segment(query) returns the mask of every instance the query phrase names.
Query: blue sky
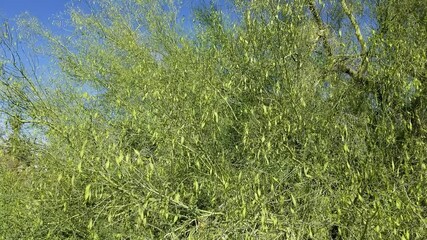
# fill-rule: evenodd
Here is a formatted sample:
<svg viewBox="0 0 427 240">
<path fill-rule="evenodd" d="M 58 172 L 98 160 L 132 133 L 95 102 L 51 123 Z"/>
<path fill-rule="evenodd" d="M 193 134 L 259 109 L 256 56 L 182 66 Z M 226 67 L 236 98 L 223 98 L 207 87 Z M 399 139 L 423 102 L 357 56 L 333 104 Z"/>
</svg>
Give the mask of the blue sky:
<svg viewBox="0 0 427 240">
<path fill-rule="evenodd" d="M 66 10 L 66 5 L 73 0 L 0 0 L 0 19 L 4 18 L 11 19 L 18 15 L 22 13 L 27 12 L 31 15 L 37 18 L 46 26 L 50 26 L 54 17 L 60 13 Z M 183 0 L 183 7 L 180 12 L 180 17 L 185 17 L 187 27 L 191 27 L 191 8 L 193 8 L 202 5 L 200 4 L 209 5 L 210 0 Z M 224 0 L 215 1 L 216 3 L 215 5 L 222 10 L 226 10 L 230 6 Z"/>
<path fill-rule="evenodd" d="M 28 12 L 31 15 L 37 17 L 43 24 L 48 25 L 52 22 L 52 17 L 66 9 L 66 4 L 71 0 L 0 0 L 0 18 L 6 18 L 10 19 L 24 12 Z"/>
</svg>

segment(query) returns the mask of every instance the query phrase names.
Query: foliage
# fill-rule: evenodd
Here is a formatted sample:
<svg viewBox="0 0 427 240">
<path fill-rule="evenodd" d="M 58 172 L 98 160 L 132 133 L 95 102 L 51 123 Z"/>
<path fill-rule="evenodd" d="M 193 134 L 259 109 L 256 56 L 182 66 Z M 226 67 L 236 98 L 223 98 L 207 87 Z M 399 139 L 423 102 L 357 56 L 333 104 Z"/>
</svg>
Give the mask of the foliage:
<svg viewBox="0 0 427 240">
<path fill-rule="evenodd" d="M 426 123 L 427 45 L 427 3 L 415 0 L 375 0 L 353 1 L 276 0 L 230 1 L 228 10 L 213 3 L 195 9 L 193 31 L 179 17 L 180 4 L 174 1 L 124 0 L 101 0 L 71 5 L 68 24 L 73 31 L 68 35 L 55 35 L 28 15 L 17 20 L 18 30 L 5 23 L 0 40 L 2 65 L 0 95 L 3 113 L 16 121 L 10 139 L 14 146 L 26 145 L 12 153 L 4 149 L 0 160 L 19 159 L 18 152 L 28 157 L 28 164 L 19 170 L 6 164 L 0 165 L 0 219 L 0 235 L 7 239 L 226 239 L 424 239 L 427 235 Z M 35 58 L 49 55 L 49 74 L 38 73 L 36 61 L 24 60 L 25 53 L 33 53 Z M 43 139 L 30 144 L 28 134 Z"/>
</svg>

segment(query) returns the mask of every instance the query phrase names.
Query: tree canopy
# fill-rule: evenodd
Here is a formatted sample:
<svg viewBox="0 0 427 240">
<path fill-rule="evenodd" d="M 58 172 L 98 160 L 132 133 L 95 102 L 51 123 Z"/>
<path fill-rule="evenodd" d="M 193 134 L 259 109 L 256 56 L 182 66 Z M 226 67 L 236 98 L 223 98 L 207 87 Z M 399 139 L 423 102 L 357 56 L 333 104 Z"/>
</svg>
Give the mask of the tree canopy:
<svg viewBox="0 0 427 240">
<path fill-rule="evenodd" d="M 4 131 L 0 162 L 0 235 L 12 239 L 337 239 L 424 239 L 427 235 L 427 138 L 427 110 L 426 106 L 427 72 L 427 2 L 416 0 L 246 0 L 212 1 L 195 6 L 189 21 L 180 15 L 188 3 L 171 0 L 100 0 L 72 2 L 61 24 L 69 31 L 58 33 L 50 30 L 30 16 L 24 15 L 12 22 L 5 21 L 0 29 L 0 97 Z"/>
</svg>

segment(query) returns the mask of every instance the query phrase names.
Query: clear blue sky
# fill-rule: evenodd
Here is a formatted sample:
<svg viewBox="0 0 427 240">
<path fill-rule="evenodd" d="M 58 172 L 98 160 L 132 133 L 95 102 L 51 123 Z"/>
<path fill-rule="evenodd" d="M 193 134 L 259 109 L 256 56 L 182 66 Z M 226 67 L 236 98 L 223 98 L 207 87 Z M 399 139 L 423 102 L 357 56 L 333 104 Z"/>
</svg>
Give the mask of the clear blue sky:
<svg viewBox="0 0 427 240">
<path fill-rule="evenodd" d="M 10 19 L 24 12 L 28 12 L 31 15 L 37 17 L 43 24 L 47 25 L 51 23 L 52 21 L 51 17 L 65 10 L 66 8 L 66 4 L 71 1 L 67 0 L 0 0 L 0 18 L 6 18 Z"/>
<path fill-rule="evenodd" d="M 46 26 L 52 25 L 51 24 L 54 16 L 66 10 L 66 4 L 71 2 L 71 0 L 0 0 L 0 19 L 3 18 L 11 19 L 18 15 L 22 13 L 27 12 L 31 15 L 37 18 Z M 191 22 L 191 8 L 199 6 L 202 4 L 209 5 L 210 0 L 183 0 L 183 7 L 180 12 L 180 17 L 185 17 L 187 21 Z M 221 9 L 226 11 L 229 6 L 226 1 L 220 0 L 216 2 L 216 6 Z"/>
</svg>

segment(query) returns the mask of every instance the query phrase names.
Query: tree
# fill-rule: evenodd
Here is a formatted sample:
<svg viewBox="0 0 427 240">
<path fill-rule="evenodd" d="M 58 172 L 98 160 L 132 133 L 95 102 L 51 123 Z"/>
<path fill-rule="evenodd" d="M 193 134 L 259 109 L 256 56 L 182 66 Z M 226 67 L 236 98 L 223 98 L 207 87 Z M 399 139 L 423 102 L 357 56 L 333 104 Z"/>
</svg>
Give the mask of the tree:
<svg viewBox="0 0 427 240">
<path fill-rule="evenodd" d="M 54 77 L 38 81 L 39 75 L 26 73 L 27 66 L 9 61 L 4 64 L 0 97 L 6 104 L 5 112 L 12 113 L 12 105 L 19 109 L 21 122 L 32 122 L 35 128 L 42 129 L 46 140 L 39 155 L 45 171 L 35 172 L 33 184 L 43 186 L 31 191 L 40 205 L 34 206 L 37 210 L 53 206 L 32 216 L 48 225 L 36 224 L 28 236 L 39 231 L 41 237 L 72 238 L 201 238 L 214 239 L 226 236 L 232 238 L 341 239 L 420 238 L 425 235 L 426 180 L 425 175 L 425 105 L 426 51 L 425 4 L 410 0 L 319 1 L 309 0 L 282 1 L 278 0 L 230 1 L 227 10 L 218 1 L 196 8 L 192 32 L 180 17 L 180 5 L 175 1 L 102 0 L 73 5 L 68 11 L 73 32 L 70 36 L 54 35 L 29 17 L 18 20 L 21 32 L 28 34 L 28 41 L 43 41 L 40 51 L 49 53 L 54 65 L 49 69 Z M 15 46 L 10 38 L 2 37 L 3 60 L 17 59 L 23 51 L 7 46 Z"/>
</svg>

